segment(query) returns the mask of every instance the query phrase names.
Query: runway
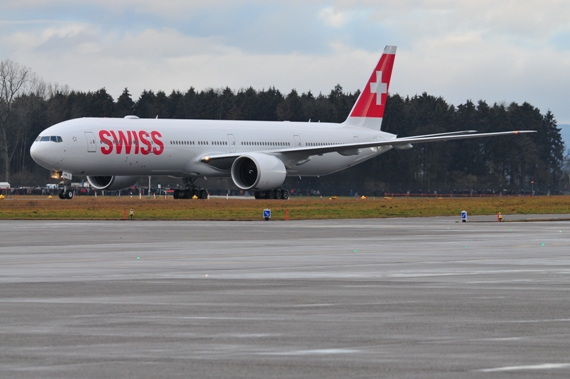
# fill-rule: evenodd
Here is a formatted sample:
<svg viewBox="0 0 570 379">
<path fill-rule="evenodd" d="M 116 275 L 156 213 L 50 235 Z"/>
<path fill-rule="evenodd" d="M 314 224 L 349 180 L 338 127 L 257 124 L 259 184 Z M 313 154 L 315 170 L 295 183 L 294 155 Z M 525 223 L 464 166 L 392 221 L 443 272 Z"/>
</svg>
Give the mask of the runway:
<svg viewBox="0 0 570 379">
<path fill-rule="evenodd" d="M 433 378 L 570 377 L 570 222 L 457 222 L 459 217 L 443 218 L 243 222 L 93 221 L 0 221 L 0 378 Z M 474 221 L 490 221 L 494 218 L 470 218 Z"/>
</svg>

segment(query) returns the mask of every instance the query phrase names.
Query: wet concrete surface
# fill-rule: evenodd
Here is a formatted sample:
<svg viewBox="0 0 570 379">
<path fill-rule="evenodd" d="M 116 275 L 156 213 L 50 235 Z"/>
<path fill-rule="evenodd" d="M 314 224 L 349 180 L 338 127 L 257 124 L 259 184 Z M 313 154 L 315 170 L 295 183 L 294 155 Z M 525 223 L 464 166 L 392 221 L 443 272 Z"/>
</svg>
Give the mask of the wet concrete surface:
<svg viewBox="0 0 570 379">
<path fill-rule="evenodd" d="M 54 221 L 0 221 L 0 377 L 11 378 L 370 378 L 499 378 L 570 377 L 570 222 L 495 222 L 489 216 L 458 223 L 459 218 L 432 218 L 266 222 Z"/>
</svg>

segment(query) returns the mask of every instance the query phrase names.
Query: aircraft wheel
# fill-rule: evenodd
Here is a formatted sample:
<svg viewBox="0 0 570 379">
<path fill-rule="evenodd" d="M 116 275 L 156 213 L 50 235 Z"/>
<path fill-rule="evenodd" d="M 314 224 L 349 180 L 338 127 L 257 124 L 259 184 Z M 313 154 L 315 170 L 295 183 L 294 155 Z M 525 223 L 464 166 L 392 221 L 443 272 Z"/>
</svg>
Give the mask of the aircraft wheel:
<svg viewBox="0 0 570 379">
<path fill-rule="evenodd" d="M 207 199 L 208 197 L 208 192 L 204 189 L 203 189 L 199 191 L 199 193 L 198 197 L 201 199 Z"/>
<path fill-rule="evenodd" d="M 289 191 L 285 189 L 283 189 L 282 192 L 282 199 L 286 200 L 289 199 Z"/>
<path fill-rule="evenodd" d="M 266 191 L 266 198 L 269 199 L 274 199 L 275 197 L 275 192 L 272 190 L 268 190 L 270 191 Z"/>
<path fill-rule="evenodd" d="M 276 189 L 274 190 L 275 196 L 276 199 L 281 199 L 282 197 L 282 191 L 280 189 Z"/>
<path fill-rule="evenodd" d="M 65 193 L 65 198 L 70 200 L 73 199 L 74 195 L 74 192 L 70 189 L 68 189 Z"/>
</svg>

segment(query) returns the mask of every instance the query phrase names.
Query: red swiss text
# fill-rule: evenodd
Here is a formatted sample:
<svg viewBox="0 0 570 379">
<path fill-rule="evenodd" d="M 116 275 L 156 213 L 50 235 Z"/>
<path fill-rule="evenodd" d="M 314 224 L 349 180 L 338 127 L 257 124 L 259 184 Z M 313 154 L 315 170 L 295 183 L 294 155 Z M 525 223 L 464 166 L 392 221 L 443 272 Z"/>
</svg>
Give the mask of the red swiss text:
<svg viewBox="0 0 570 379">
<path fill-rule="evenodd" d="M 164 145 L 161 139 L 162 135 L 157 131 L 147 132 L 143 130 L 139 131 L 124 131 L 102 130 L 99 133 L 99 137 L 102 145 L 101 150 L 102 154 L 108 155 L 114 152 L 117 154 L 138 154 L 147 155 L 151 153 L 158 155 L 162 154 L 164 151 Z"/>
</svg>

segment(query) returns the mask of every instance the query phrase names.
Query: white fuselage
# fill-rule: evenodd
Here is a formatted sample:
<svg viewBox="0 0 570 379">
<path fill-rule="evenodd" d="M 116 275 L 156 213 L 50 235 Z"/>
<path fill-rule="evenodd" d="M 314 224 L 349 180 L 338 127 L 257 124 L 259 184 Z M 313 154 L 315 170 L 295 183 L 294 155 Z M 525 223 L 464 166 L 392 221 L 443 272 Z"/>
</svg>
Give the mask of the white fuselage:
<svg viewBox="0 0 570 379">
<path fill-rule="evenodd" d="M 91 118 L 82 118 L 62 122 L 43 131 L 31 148 L 31 154 L 35 161 L 47 169 L 66 172 L 76 175 L 108 175 L 123 176 L 166 175 L 178 177 L 204 176 L 213 177 L 230 177 L 229 167 L 201 162 L 204 156 L 211 155 L 262 152 L 270 155 L 297 148 L 350 144 L 372 141 L 386 141 L 394 139 L 395 135 L 372 129 L 333 123 L 205 120 L 194 120 Z M 337 152 L 328 152 L 321 155 L 313 155 L 308 159 L 287 167 L 287 176 L 317 176 L 329 174 L 355 165 L 391 149 L 390 145 L 358 149 L 354 154 L 342 155 Z M 60 142 L 55 137 L 61 137 Z"/>
</svg>

